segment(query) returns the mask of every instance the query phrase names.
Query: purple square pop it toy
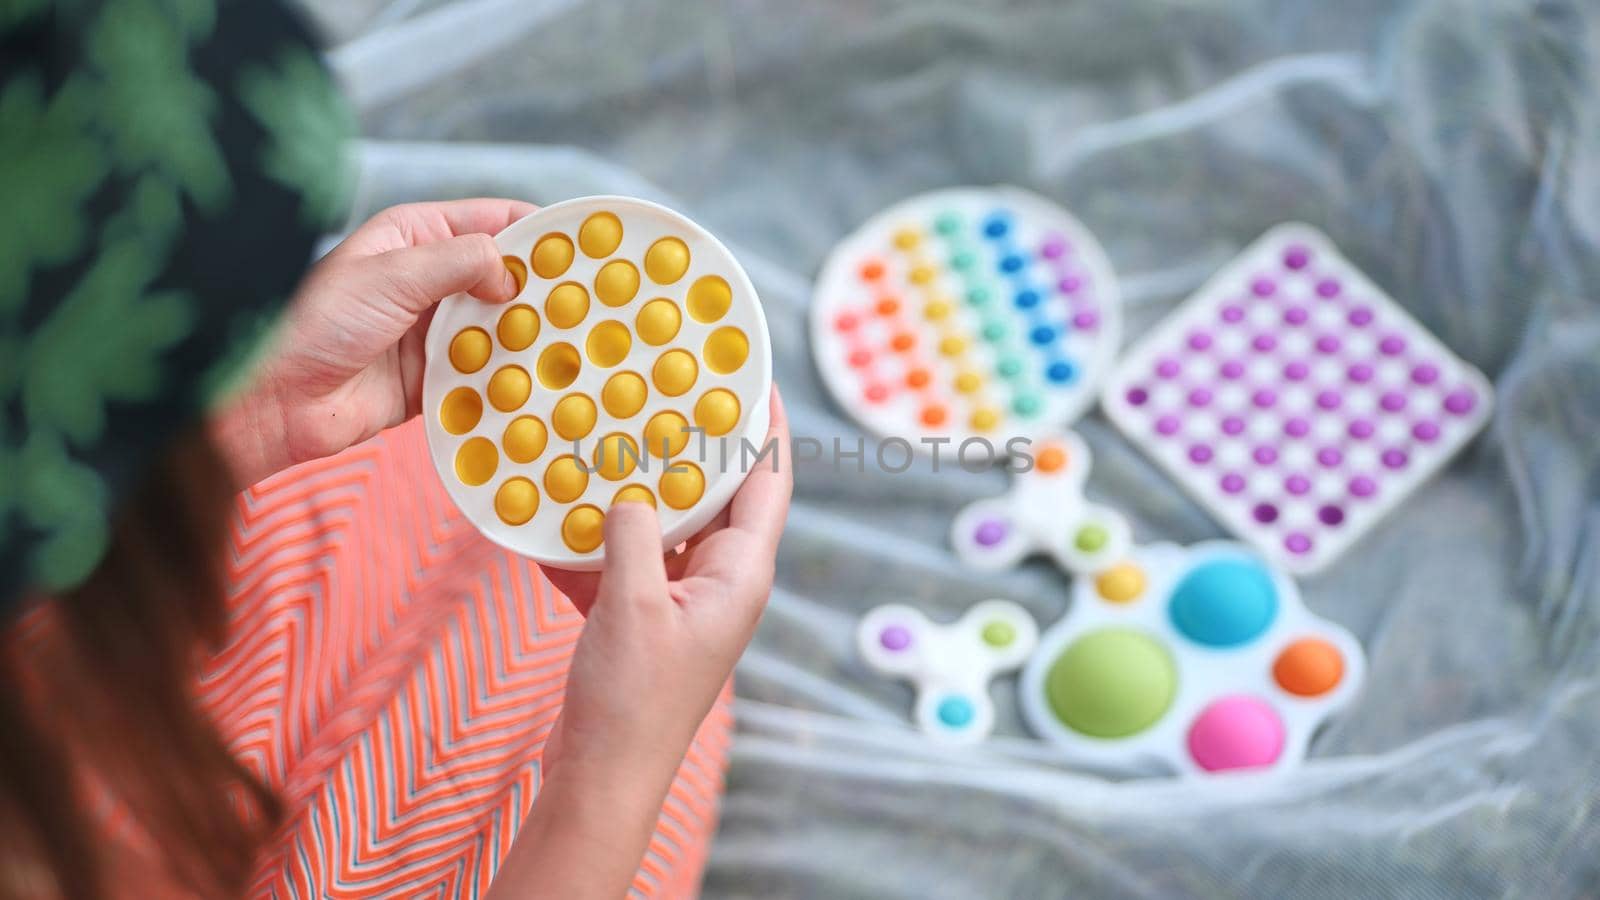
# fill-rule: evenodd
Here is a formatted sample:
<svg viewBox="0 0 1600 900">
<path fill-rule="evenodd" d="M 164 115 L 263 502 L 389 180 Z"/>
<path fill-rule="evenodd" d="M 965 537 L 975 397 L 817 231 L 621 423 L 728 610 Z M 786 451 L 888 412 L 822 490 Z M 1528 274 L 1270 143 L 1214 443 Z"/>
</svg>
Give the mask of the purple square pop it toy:
<svg viewBox="0 0 1600 900">
<path fill-rule="evenodd" d="M 1452 353 L 1342 256 L 1327 237 L 1305 224 L 1288 224 L 1272 229 L 1212 279 L 1126 354 L 1103 390 L 1103 404 L 1111 420 L 1230 529 L 1295 574 L 1310 574 L 1328 565 L 1461 449 L 1486 423 L 1493 398 L 1484 375 Z"/>
</svg>

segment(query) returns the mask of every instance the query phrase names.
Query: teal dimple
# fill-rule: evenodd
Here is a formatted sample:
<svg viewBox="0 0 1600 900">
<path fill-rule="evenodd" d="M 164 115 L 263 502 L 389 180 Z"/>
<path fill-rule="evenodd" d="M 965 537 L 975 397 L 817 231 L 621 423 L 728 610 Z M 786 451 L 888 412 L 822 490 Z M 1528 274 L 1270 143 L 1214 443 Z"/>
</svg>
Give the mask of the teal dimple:
<svg viewBox="0 0 1600 900">
<path fill-rule="evenodd" d="M 935 231 L 942 235 L 947 236 L 952 235 L 959 231 L 961 224 L 959 217 L 953 213 L 944 213 L 937 218 L 934 225 Z"/>
<path fill-rule="evenodd" d="M 1016 379 L 1023 371 L 1023 364 L 1021 359 L 1014 355 L 1008 355 L 1000 359 L 996 367 L 1000 375 L 1008 379 Z"/>
<path fill-rule="evenodd" d="M 949 727 L 956 728 L 964 727 L 971 723 L 975 715 L 975 710 L 972 704 L 967 698 L 959 696 L 949 696 L 942 700 L 937 709 L 937 714 L 941 722 Z"/>
<path fill-rule="evenodd" d="M 1255 639 L 1269 627 L 1277 611 L 1276 589 L 1270 575 L 1260 563 L 1251 559 L 1215 559 L 1198 566 L 1186 574 L 1171 594 L 1169 614 L 1175 626 L 1186 637 L 1200 644 L 1217 647 L 1237 646 Z"/>
</svg>

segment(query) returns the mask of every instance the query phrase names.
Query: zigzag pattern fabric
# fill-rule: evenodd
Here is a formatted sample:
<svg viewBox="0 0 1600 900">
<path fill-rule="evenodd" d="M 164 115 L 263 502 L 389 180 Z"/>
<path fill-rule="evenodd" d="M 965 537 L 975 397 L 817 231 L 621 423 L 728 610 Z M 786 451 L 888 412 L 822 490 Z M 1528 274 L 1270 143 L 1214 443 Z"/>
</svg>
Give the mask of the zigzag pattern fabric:
<svg viewBox="0 0 1600 900">
<path fill-rule="evenodd" d="M 428 460 L 419 419 L 341 454 L 282 473 L 242 494 L 231 535 L 231 638 L 203 673 L 200 695 L 235 751 L 283 797 L 289 814 L 279 841 L 264 855 L 253 895 L 272 898 L 401 897 L 473 898 L 484 894 L 540 787 L 542 750 L 560 711 L 568 667 L 583 619 L 532 563 L 496 547 L 480 536 L 448 500 Z M 702 727 L 675 780 L 633 885 L 632 896 L 673 898 L 695 895 L 715 824 L 732 729 L 730 685 Z"/>
</svg>

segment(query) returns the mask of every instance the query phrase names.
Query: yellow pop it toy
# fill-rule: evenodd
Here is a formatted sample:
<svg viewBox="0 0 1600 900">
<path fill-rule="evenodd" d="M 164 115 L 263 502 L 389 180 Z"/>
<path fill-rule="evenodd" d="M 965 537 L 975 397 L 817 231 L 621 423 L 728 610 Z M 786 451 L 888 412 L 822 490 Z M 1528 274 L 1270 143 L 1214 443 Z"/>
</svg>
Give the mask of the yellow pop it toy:
<svg viewBox="0 0 1600 900">
<path fill-rule="evenodd" d="M 620 197 L 593 197 L 552 205 L 508 227 L 495 239 L 521 291 L 513 302 L 495 306 L 461 294 L 441 302 L 428 333 L 423 399 L 430 452 L 448 492 L 469 520 L 495 542 L 541 562 L 568 569 L 595 569 L 604 560 L 604 512 L 617 502 L 648 502 L 661 516 L 664 548 L 677 545 L 710 522 L 745 477 L 740 440 L 759 448 L 769 422 L 770 340 L 759 301 L 747 276 L 724 245 L 691 221 L 653 203 Z"/>
</svg>

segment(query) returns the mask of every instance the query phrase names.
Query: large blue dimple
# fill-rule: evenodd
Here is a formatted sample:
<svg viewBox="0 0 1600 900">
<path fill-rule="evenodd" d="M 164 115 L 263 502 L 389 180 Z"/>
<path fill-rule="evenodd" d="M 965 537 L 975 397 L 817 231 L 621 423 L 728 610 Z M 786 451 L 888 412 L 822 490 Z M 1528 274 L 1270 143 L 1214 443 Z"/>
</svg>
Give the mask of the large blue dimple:
<svg viewBox="0 0 1600 900">
<path fill-rule="evenodd" d="M 1184 636 L 1200 644 L 1218 647 L 1231 647 L 1246 643 L 1256 638 L 1270 626 L 1277 609 L 1276 589 L 1269 573 L 1259 562 L 1246 559 L 1218 559 L 1197 566 L 1182 579 L 1171 595 L 1168 612 L 1174 624 Z"/>
</svg>

